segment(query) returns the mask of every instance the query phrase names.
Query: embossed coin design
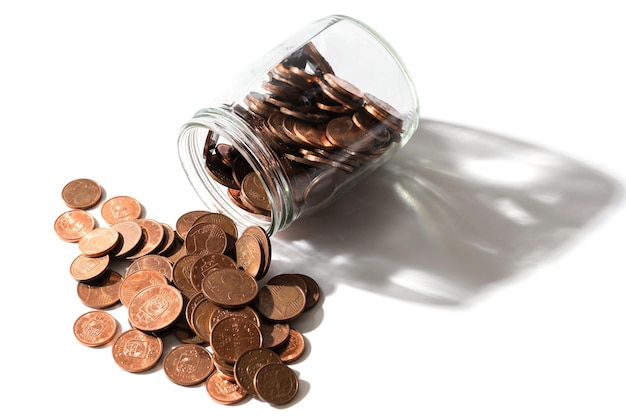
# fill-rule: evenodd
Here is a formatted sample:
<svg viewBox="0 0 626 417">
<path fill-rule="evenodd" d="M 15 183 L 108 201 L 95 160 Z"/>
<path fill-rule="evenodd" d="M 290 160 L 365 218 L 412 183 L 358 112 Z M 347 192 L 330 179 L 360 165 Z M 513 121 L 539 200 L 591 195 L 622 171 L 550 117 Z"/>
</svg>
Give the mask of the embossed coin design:
<svg viewBox="0 0 626 417">
<path fill-rule="evenodd" d="M 140 203 L 135 198 L 128 196 L 118 196 L 111 198 L 104 202 L 101 208 L 101 214 L 104 220 L 109 224 L 113 224 L 122 221 L 126 221 L 140 219 L 142 212 L 142 208 Z"/>
<path fill-rule="evenodd" d="M 79 209 L 73 209 L 62 214 L 55 220 L 54 227 L 55 231 L 61 239 L 67 242 L 77 242 L 96 227 L 96 221 L 94 217 L 86 211 Z"/>
<path fill-rule="evenodd" d="M 62 199 L 68 207 L 75 209 L 88 209 L 96 205 L 100 201 L 102 194 L 101 186 L 94 180 L 83 178 L 73 180 L 66 184 L 62 190 Z"/>
<path fill-rule="evenodd" d="M 112 353 L 114 361 L 124 370 L 128 372 L 135 373 L 143 372 L 152 368 L 157 364 L 161 357 L 163 352 L 163 343 L 160 337 L 147 334 L 137 329 L 131 329 L 122 333 L 115 341 L 112 347 Z"/>
<path fill-rule="evenodd" d="M 205 381 L 214 369 L 213 359 L 209 351 L 200 346 L 191 344 L 184 344 L 176 347 L 169 351 L 165 356 L 163 362 L 163 368 L 166 375 L 171 381 L 179 385 L 187 386 L 191 386 L 199 384 Z"/>
<path fill-rule="evenodd" d="M 117 322 L 110 313 L 98 310 L 94 310 L 83 314 L 76 320 L 73 327 L 73 331 L 76 338 L 81 344 L 90 347 L 96 347 L 106 345 L 114 338 L 117 331 Z"/>
</svg>

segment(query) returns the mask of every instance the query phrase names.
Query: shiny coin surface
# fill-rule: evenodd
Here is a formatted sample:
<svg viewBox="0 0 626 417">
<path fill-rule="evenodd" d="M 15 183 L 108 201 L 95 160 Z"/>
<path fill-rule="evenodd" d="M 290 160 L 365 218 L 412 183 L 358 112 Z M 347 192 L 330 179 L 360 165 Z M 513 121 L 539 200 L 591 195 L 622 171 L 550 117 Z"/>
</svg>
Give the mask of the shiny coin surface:
<svg viewBox="0 0 626 417">
<path fill-rule="evenodd" d="M 83 255 L 90 257 L 100 257 L 113 251 L 120 240 L 120 234 L 114 229 L 107 227 L 99 227 L 92 230 L 82 237 L 78 243 L 78 246 Z"/>
<path fill-rule="evenodd" d="M 72 277 L 81 282 L 87 282 L 97 278 L 106 271 L 110 264 L 110 258 L 108 254 L 98 257 L 89 257 L 81 254 L 74 259 L 70 265 L 70 273 Z"/>
<path fill-rule="evenodd" d="M 67 242 L 77 242 L 96 227 L 96 220 L 91 214 L 84 210 L 80 209 L 75 209 L 66 212 L 57 217 L 54 223 L 54 230 L 61 239 Z"/>
<path fill-rule="evenodd" d="M 239 317 L 228 317 L 216 323 L 211 331 L 210 338 L 210 345 L 214 353 L 229 363 L 233 364 L 244 351 L 254 348 L 258 348 L 262 346 L 262 336 L 259 327 L 249 320 Z"/>
<path fill-rule="evenodd" d="M 114 361 L 124 370 L 128 372 L 135 373 L 147 371 L 155 366 L 161 358 L 163 351 L 163 343 L 161 338 L 156 336 L 150 335 L 137 329 L 131 329 L 122 333 L 115 341 L 112 347 L 112 353 Z"/>
<path fill-rule="evenodd" d="M 208 223 L 200 223 L 193 226 L 188 233 L 184 244 L 187 254 L 203 256 L 212 253 L 224 253 L 227 247 L 228 241 L 228 237 L 222 228 L 216 224 Z"/>
<path fill-rule="evenodd" d="M 81 344 L 90 347 L 96 347 L 106 345 L 114 338 L 118 328 L 117 323 L 111 314 L 98 310 L 94 310 L 83 314 L 76 320 L 73 327 L 73 331 L 76 338 Z"/>
<path fill-rule="evenodd" d="M 229 405 L 235 404 L 245 399 L 247 395 L 246 391 L 239 387 L 236 383 L 220 372 L 215 372 L 210 375 L 206 382 L 205 386 L 208 394 L 214 401 L 220 404 Z"/>
<path fill-rule="evenodd" d="M 274 363 L 270 363 L 261 367 L 256 373 L 254 377 L 254 387 L 260 399 L 274 405 L 280 405 L 285 404 L 292 400 L 298 392 L 299 388 L 299 381 L 295 372 L 288 366 L 284 364 Z"/>
<path fill-rule="evenodd" d="M 155 270 L 138 270 L 127 275 L 126 275 L 119 288 L 120 294 L 120 301 L 124 306 L 128 307 L 133 297 L 142 290 L 153 285 L 164 285 L 168 284 L 168 281 L 163 274 Z"/>
<path fill-rule="evenodd" d="M 98 309 L 103 309 L 111 307 L 120 302 L 119 290 L 122 280 L 122 276 L 118 273 L 108 269 L 103 275 L 96 279 L 87 283 L 81 282 L 77 283 L 77 294 L 82 303 L 91 308 Z"/>
<path fill-rule="evenodd" d="M 150 332 L 160 331 L 169 327 L 178 318 L 182 311 L 183 307 L 183 299 L 182 294 L 179 290 L 172 286 L 167 284 L 149 286 L 142 290 L 133 297 L 128 306 L 128 311 L 129 321 L 133 327 L 143 331 Z"/>
<path fill-rule="evenodd" d="M 138 200 L 129 196 L 117 196 L 112 198 L 111 198 L 104 202 L 101 208 L 101 214 L 104 220 L 109 224 L 113 224 L 122 221 L 135 220 L 140 218 L 142 214 L 142 207 Z"/>
<path fill-rule="evenodd" d="M 255 278 L 243 270 L 230 268 L 225 268 L 216 270 L 207 275 L 202 282 L 202 291 L 207 298 L 219 306 L 230 308 L 235 308 L 242 307 L 252 302 L 258 294 L 258 285 Z"/>
<path fill-rule="evenodd" d="M 254 384 L 254 378 L 258 370 L 263 366 L 270 363 L 282 363 L 279 356 L 272 350 L 261 347 L 251 349 L 244 352 L 238 357 L 234 365 L 234 376 L 238 385 L 250 394 L 257 395 L 257 394 Z"/>
<path fill-rule="evenodd" d="M 113 254 L 116 257 L 122 258 L 137 250 L 142 243 L 142 240 L 144 236 L 141 226 L 136 221 L 120 221 L 109 226 L 121 235 L 121 244 Z"/>
<path fill-rule="evenodd" d="M 205 381 L 214 369 L 213 359 L 209 351 L 203 347 L 193 344 L 183 344 L 175 347 L 166 354 L 163 361 L 163 369 L 167 377 L 173 382 L 179 385 L 187 386 L 191 386 L 199 384 Z"/>
<path fill-rule="evenodd" d="M 274 349 L 284 363 L 291 363 L 301 358 L 304 353 L 306 346 L 304 336 L 299 330 L 290 327 L 289 331 L 289 335 L 286 342 L 280 346 L 278 348 Z"/>
<path fill-rule="evenodd" d="M 83 178 L 73 180 L 66 184 L 62 190 L 62 199 L 68 207 L 75 209 L 87 209 L 95 206 L 100 201 L 102 194 L 102 188 L 95 180 Z"/>
</svg>

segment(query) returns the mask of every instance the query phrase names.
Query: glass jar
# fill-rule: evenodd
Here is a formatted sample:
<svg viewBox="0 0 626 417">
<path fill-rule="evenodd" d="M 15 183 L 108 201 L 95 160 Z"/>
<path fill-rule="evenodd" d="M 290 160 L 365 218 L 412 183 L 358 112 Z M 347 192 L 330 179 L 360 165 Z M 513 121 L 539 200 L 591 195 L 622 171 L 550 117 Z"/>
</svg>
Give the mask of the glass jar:
<svg viewBox="0 0 626 417">
<path fill-rule="evenodd" d="M 194 189 L 208 209 L 228 215 L 241 227 L 255 225 L 263 227 L 269 236 L 288 227 L 294 220 L 328 206 L 345 191 L 384 163 L 410 139 L 418 125 L 419 107 L 415 87 L 406 67 L 392 47 L 375 31 L 360 21 L 341 15 L 332 15 L 311 23 L 264 55 L 261 59 L 233 79 L 208 107 L 200 109 L 179 131 L 178 150 L 182 166 Z"/>
</svg>

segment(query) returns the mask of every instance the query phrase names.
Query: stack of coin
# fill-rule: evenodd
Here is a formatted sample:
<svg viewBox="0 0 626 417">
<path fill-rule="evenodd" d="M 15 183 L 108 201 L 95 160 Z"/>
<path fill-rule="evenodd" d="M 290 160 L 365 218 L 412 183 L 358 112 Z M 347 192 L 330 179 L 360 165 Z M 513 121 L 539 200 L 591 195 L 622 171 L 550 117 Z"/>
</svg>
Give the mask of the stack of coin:
<svg viewBox="0 0 626 417">
<path fill-rule="evenodd" d="M 102 203 L 100 214 L 108 226 L 76 226 L 61 216 L 55 222 L 55 229 L 63 241 L 76 242 L 80 253 L 70 265 L 70 274 L 77 282 L 77 292 L 80 299 L 91 310 L 81 315 L 74 324 L 74 333 L 79 342 L 90 347 L 111 344 L 114 362 L 127 372 L 138 373 L 154 368 L 163 356 L 163 370 L 170 381 L 185 387 L 204 383 L 210 397 L 220 404 L 233 404 L 251 396 L 275 405 L 290 402 L 298 393 L 298 377 L 289 366 L 303 355 L 305 347 L 304 335 L 292 325 L 293 320 L 317 304 L 320 296 L 320 288 L 312 278 L 303 274 L 285 273 L 266 278 L 271 262 L 271 246 L 269 237 L 261 227 L 250 226 L 240 232 L 233 220 L 223 214 L 200 210 L 186 212 L 177 219 L 174 228 L 165 223 L 142 217 L 141 203 L 129 196 L 117 196 Z M 107 310 L 120 306 L 126 307 L 129 329 L 120 332 L 117 323 Z M 173 337 L 180 343 L 168 352 L 164 351 L 164 337 Z M 82 205 L 91 208 L 98 204 L 101 193 L 92 193 L 92 201 Z M 120 266 L 124 267 L 121 273 L 114 269 Z"/>
<path fill-rule="evenodd" d="M 251 91 L 244 97 L 243 102 L 234 106 L 234 110 L 253 128 L 257 136 L 277 153 L 289 178 L 296 201 L 308 207 L 316 206 L 332 195 L 338 187 L 353 175 L 364 169 L 399 142 L 403 131 L 403 119 L 397 110 L 386 102 L 366 92 L 336 74 L 331 66 L 312 43 L 308 43 L 270 70 L 259 91 Z M 246 160 L 224 140 L 209 130 L 204 147 L 207 171 L 214 180 L 228 188 L 228 194 L 236 205 L 249 212 L 269 216 L 271 207 L 262 184 Z"/>
</svg>

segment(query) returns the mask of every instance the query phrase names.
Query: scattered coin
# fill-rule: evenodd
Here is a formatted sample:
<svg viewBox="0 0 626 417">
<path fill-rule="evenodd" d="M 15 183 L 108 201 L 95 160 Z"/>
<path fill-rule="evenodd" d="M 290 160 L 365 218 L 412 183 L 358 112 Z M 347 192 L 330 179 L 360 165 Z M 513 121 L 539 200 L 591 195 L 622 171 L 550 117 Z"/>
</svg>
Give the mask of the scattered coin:
<svg viewBox="0 0 626 417">
<path fill-rule="evenodd" d="M 193 344 L 183 344 L 175 347 L 166 354 L 163 361 L 163 369 L 167 377 L 173 382 L 179 385 L 188 386 L 198 385 L 206 380 L 214 369 L 214 365 L 212 356 L 208 350 L 203 347 Z"/>
<path fill-rule="evenodd" d="M 120 302 L 120 286 L 122 282 L 122 276 L 118 273 L 108 269 L 104 274 L 95 280 L 88 282 L 79 282 L 77 285 L 77 293 L 81 301 L 88 307 L 96 309 L 105 309 L 113 306 Z"/>
<path fill-rule="evenodd" d="M 183 300 L 182 293 L 176 288 L 168 284 L 161 284 L 147 287 L 138 292 L 130 301 L 128 305 L 128 311 L 129 321 L 132 326 L 140 330 L 147 332 L 157 332 L 168 328 L 178 317 L 182 311 L 183 307 Z"/>
<path fill-rule="evenodd" d="M 84 210 L 80 209 L 73 209 L 62 214 L 55 220 L 54 227 L 56 234 L 63 240 L 69 242 L 77 242 L 96 227 L 96 220 L 91 214 Z"/>
<path fill-rule="evenodd" d="M 161 338 L 157 336 L 147 334 L 137 329 L 131 329 L 122 333 L 115 341 L 112 347 L 112 353 L 114 361 L 124 370 L 128 372 L 135 373 L 143 372 L 152 368 L 157 364 L 161 357 L 163 352 L 163 343 Z"/>
<path fill-rule="evenodd" d="M 219 404 L 230 405 L 238 403 L 244 399 L 248 394 L 235 382 L 229 379 L 223 374 L 219 372 L 215 372 L 206 380 L 206 390 L 210 397 Z"/>
<path fill-rule="evenodd" d="M 73 329 L 74 334 L 78 341 L 82 344 L 89 347 L 96 347 L 105 345 L 112 341 L 117 331 L 117 323 L 113 316 L 105 311 L 94 310 L 83 314 L 77 318 L 74 324 Z"/>
<path fill-rule="evenodd" d="M 104 220 L 109 224 L 113 224 L 122 221 L 126 221 L 140 219 L 142 212 L 142 208 L 140 203 L 135 198 L 127 196 L 118 196 L 111 198 L 104 202 L 101 208 L 101 214 Z"/>
<path fill-rule="evenodd" d="M 120 234 L 114 229 L 107 227 L 99 227 L 92 230 L 82 237 L 78 243 L 79 250 L 87 257 L 99 257 L 112 252 L 118 244 L 120 240 Z"/>
<path fill-rule="evenodd" d="M 280 405 L 285 404 L 292 400 L 298 392 L 299 388 L 299 379 L 293 370 L 285 364 L 279 363 L 269 363 L 262 366 L 256 373 L 254 377 L 254 386 L 259 398 L 273 405 Z"/>
<path fill-rule="evenodd" d="M 102 194 L 101 186 L 94 180 L 83 178 L 73 180 L 66 184 L 62 190 L 62 199 L 68 207 L 75 209 L 88 209 L 96 205 L 100 201 Z"/>
</svg>

